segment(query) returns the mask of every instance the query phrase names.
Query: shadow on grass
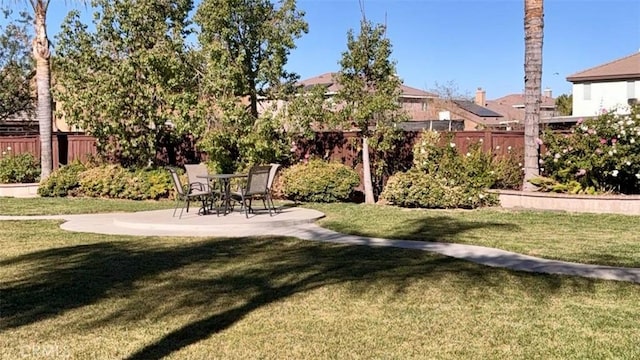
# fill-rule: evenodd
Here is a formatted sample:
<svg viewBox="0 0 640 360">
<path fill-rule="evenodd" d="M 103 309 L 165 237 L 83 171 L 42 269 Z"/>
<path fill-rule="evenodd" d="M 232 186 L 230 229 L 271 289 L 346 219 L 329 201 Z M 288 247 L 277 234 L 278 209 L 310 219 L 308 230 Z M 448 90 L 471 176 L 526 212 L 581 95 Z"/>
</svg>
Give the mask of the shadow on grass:
<svg viewBox="0 0 640 360">
<path fill-rule="evenodd" d="M 399 291 L 418 280 L 452 279 L 452 287 L 475 289 L 489 287 L 495 290 L 506 289 L 516 281 L 522 289 L 543 301 L 547 295 L 567 286 L 585 291 L 592 290 L 592 280 L 525 274 L 515 274 L 506 270 L 489 269 L 468 262 L 417 251 L 327 244 L 284 238 L 265 237 L 245 239 L 214 239 L 186 242 L 157 242 L 152 239 L 121 241 L 48 249 L 0 261 L 0 268 L 21 269 L 22 277 L 2 284 L 0 290 L 0 329 L 12 329 L 62 315 L 69 311 L 112 299 L 135 298 L 123 308 L 103 315 L 87 326 L 99 327 L 107 323 L 132 321 L 152 315 L 157 318 L 189 313 L 199 319 L 175 329 L 131 355 L 128 359 L 159 359 L 225 330 L 255 310 L 293 295 L 336 284 L 350 284 L 356 291 L 382 285 Z M 489 225 L 458 223 L 449 218 L 439 218 L 413 231 L 454 236 L 456 232 Z M 140 291 L 148 283 L 161 283 L 152 290 Z"/>
<path fill-rule="evenodd" d="M 516 225 L 502 222 L 486 222 L 464 221 L 448 216 L 435 216 L 433 217 L 418 217 L 413 219 L 401 221 L 394 225 L 394 229 L 385 232 L 393 234 L 385 238 L 394 239 L 398 239 L 435 242 L 455 242 L 456 237 L 464 233 L 478 229 L 487 229 L 504 231 L 516 234 L 520 227 Z M 370 232 L 359 229 L 351 223 L 340 220 L 338 221 L 324 221 L 323 226 L 344 234 L 350 234 L 360 236 L 377 236 Z"/>
</svg>

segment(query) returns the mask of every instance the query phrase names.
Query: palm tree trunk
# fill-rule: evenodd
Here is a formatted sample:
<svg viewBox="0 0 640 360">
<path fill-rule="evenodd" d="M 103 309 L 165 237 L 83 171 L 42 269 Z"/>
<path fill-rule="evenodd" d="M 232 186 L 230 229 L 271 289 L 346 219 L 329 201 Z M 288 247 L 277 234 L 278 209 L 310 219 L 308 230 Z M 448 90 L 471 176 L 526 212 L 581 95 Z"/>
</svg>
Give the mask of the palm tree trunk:
<svg viewBox="0 0 640 360">
<path fill-rule="evenodd" d="M 365 199 L 365 204 L 374 204 L 375 202 L 372 183 L 370 159 L 368 141 L 368 137 L 363 135 L 362 142 L 363 140 L 362 147 L 363 169 L 363 176 Z"/>
<path fill-rule="evenodd" d="M 37 109 L 37 117 L 39 126 L 41 161 L 41 180 L 45 179 L 51 174 L 53 165 L 52 146 L 52 109 L 50 87 L 50 58 L 49 43 L 46 31 L 46 14 L 49 1 L 37 0 L 32 0 L 31 2 L 34 8 L 35 22 L 35 37 L 33 41 L 33 55 L 36 62 Z"/>
<path fill-rule="evenodd" d="M 539 146 L 536 140 L 539 135 L 540 105 L 541 99 L 542 57 L 543 33 L 543 0 L 524 0 L 525 14 L 524 20 L 525 34 L 525 62 L 524 66 L 525 74 L 525 92 L 524 96 L 525 104 L 525 114 L 524 125 L 525 129 L 524 140 L 524 164 L 525 170 L 523 186 L 523 190 L 528 191 L 532 191 L 537 188 L 527 181 L 539 175 L 539 167 L 538 160 Z"/>
</svg>

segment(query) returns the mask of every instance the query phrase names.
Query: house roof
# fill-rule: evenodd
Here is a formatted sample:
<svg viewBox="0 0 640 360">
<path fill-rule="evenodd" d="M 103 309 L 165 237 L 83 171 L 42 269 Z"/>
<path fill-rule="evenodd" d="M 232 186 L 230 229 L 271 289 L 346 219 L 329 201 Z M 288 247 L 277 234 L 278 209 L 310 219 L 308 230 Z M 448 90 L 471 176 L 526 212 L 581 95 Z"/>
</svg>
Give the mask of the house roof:
<svg viewBox="0 0 640 360">
<path fill-rule="evenodd" d="M 329 94 L 335 93 L 340 90 L 341 86 L 337 81 L 337 73 L 329 72 L 331 73 L 325 73 L 317 76 L 302 80 L 298 83 L 306 89 L 313 86 L 325 86 Z M 402 92 L 401 96 L 405 98 L 417 98 L 417 99 L 438 97 L 437 95 L 429 92 L 414 88 L 405 85 L 401 85 Z"/>
<path fill-rule="evenodd" d="M 454 100 L 453 102 L 460 107 L 465 110 L 471 113 L 481 117 L 504 117 L 499 113 L 495 112 L 490 109 L 479 105 L 474 102 L 466 100 Z"/>
<path fill-rule="evenodd" d="M 524 109 L 525 100 L 523 94 L 510 94 L 494 100 L 488 100 L 487 105 L 490 103 L 494 104 L 498 104 L 515 108 L 520 108 Z M 555 108 L 555 100 L 554 98 L 542 95 L 541 98 L 541 108 Z"/>
<path fill-rule="evenodd" d="M 588 69 L 571 75 L 565 78 L 572 83 L 599 80 L 613 80 L 636 79 L 640 79 L 640 52 L 600 65 Z"/>
</svg>

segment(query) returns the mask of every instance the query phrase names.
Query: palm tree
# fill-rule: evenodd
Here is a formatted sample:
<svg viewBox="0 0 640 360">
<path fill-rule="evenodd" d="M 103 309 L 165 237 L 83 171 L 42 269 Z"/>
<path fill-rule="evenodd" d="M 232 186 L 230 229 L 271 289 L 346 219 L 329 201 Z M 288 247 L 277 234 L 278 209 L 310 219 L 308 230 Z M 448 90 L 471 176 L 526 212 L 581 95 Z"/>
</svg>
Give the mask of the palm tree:
<svg viewBox="0 0 640 360">
<path fill-rule="evenodd" d="M 41 168 L 41 180 L 46 179 L 52 171 L 53 164 L 52 133 L 52 107 L 50 87 L 50 57 L 49 42 L 46 30 L 46 19 L 47 11 L 50 0 L 29 0 L 34 12 L 35 37 L 32 42 L 32 55 L 36 64 L 36 78 L 37 99 L 36 112 L 39 125 Z"/>
<path fill-rule="evenodd" d="M 524 163 L 525 173 L 523 185 L 523 190 L 528 191 L 535 190 L 535 186 L 527 181 L 539 175 L 538 152 L 539 154 L 539 128 L 541 93 L 542 61 L 543 29 L 543 0 L 524 0 L 525 57 L 525 115 L 524 124 L 525 128 L 524 141 L 525 146 L 524 151 Z"/>
</svg>

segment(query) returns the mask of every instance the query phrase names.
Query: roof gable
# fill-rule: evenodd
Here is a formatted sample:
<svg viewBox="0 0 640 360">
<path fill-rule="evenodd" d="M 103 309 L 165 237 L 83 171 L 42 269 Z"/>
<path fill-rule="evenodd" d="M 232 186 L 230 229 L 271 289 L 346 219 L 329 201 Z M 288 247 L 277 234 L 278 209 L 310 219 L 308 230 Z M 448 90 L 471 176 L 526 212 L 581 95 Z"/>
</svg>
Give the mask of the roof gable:
<svg viewBox="0 0 640 360">
<path fill-rule="evenodd" d="M 605 81 L 610 80 L 640 79 L 640 52 L 600 65 L 591 68 L 571 75 L 567 77 L 567 81 L 574 82 L 572 83 L 599 80 Z"/>
<path fill-rule="evenodd" d="M 525 101 L 524 100 L 524 95 L 520 94 L 510 94 L 494 100 L 487 101 L 487 103 L 499 104 L 516 108 L 524 108 Z M 541 98 L 541 108 L 555 108 L 555 102 L 554 98 L 542 95 Z"/>
<path fill-rule="evenodd" d="M 337 81 L 337 73 L 330 72 L 306 79 L 300 81 L 298 85 L 302 85 L 305 89 L 319 85 L 326 87 L 329 94 L 335 93 L 340 90 L 341 86 Z M 405 85 L 401 85 L 402 92 L 401 97 L 406 98 L 416 98 L 420 99 L 437 97 L 437 95 L 429 92 L 414 88 Z"/>
</svg>

